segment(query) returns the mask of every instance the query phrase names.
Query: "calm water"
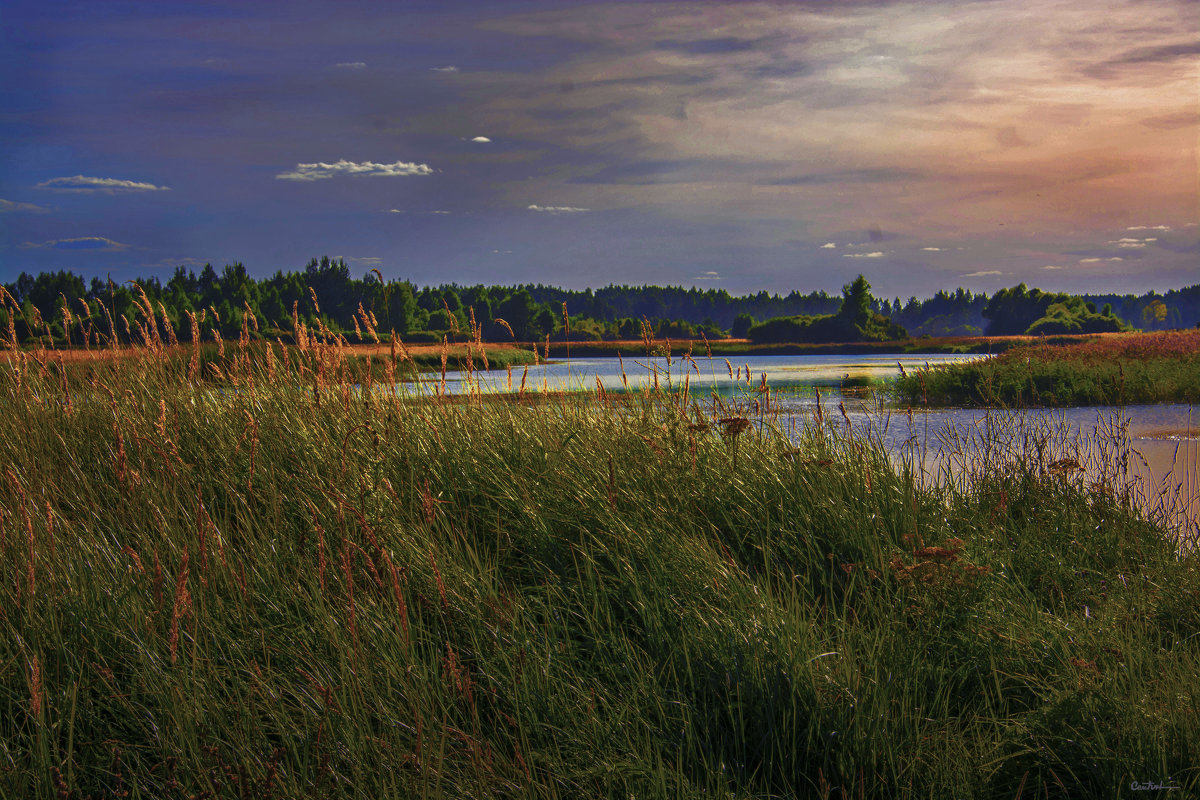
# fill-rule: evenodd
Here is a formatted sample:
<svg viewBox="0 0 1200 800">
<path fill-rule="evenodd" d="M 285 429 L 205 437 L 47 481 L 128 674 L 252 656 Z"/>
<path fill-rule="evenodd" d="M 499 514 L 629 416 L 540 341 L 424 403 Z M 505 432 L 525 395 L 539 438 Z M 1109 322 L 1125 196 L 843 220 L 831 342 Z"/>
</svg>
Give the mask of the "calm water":
<svg viewBox="0 0 1200 800">
<path fill-rule="evenodd" d="M 717 395 L 726 403 L 737 403 L 746 413 L 761 409 L 760 395 L 752 390 L 765 378 L 771 390 L 771 406 L 785 430 L 815 419 L 820 395 L 822 416 L 880 440 L 896 458 L 920 464 L 931 478 L 951 479 L 970 472 L 985 450 L 992 463 L 1039 458 L 1045 463 L 1071 457 L 1085 469 L 1076 478 L 1091 481 L 1119 474 L 1146 510 L 1170 517 L 1173 524 L 1200 535 L 1200 410 L 1186 405 L 1164 405 L 1001 411 L 982 409 L 889 409 L 874 399 L 840 389 L 845 378 L 884 381 L 898 376 L 900 370 L 973 359 L 976 355 L 861 355 L 769 356 L 682 359 L 585 357 L 541 366 L 475 374 L 483 391 L 517 390 L 524 378 L 526 391 L 596 388 L 598 382 L 609 392 L 655 385 L 688 388 L 699 400 Z M 447 373 L 446 392 L 459 393 L 469 388 L 465 374 Z M 437 381 L 425 381 L 416 391 L 435 392 Z"/>
</svg>

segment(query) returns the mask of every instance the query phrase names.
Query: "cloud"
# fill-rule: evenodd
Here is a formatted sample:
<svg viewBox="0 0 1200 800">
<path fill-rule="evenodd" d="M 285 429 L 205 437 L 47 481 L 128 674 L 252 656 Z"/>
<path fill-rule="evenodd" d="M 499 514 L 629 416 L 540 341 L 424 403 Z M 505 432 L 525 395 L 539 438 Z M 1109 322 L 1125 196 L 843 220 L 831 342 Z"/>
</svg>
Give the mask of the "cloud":
<svg viewBox="0 0 1200 800">
<path fill-rule="evenodd" d="M 1080 259 L 1079 263 L 1082 264 L 1098 263 L 1107 261 L 1108 262 L 1120 262 L 1124 260 L 1123 258 L 1119 257 L 1101 258 L 1097 257 L 1089 257 Z"/>
<path fill-rule="evenodd" d="M 0 213 L 15 213 L 19 212 L 36 213 L 47 213 L 49 210 L 43 207 L 30 203 L 18 202 L 0 199 Z"/>
<path fill-rule="evenodd" d="M 165 186 L 157 186 L 150 183 L 119 179 L 91 177 L 76 174 L 76 176 L 52 178 L 37 184 L 36 188 L 85 193 L 96 192 L 112 193 L 124 192 L 161 191 L 170 190 Z"/>
<path fill-rule="evenodd" d="M 872 251 L 874 252 L 865 253 L 843 254 L 843 257 L 852 258 L 879 258 L 884 256 L 883 251 Z"/>
<path fill-rule="evenodd" d="M 834 242 L 829 242 L 822 244 L 820 249 L 833 249 L 837 247 L 837 244 Z"/>
<path fill-rule="evenodd" d="M 717 272 L 713 271 L 708 271 L 693 277 L 693 280 L 723 280 L 722 276 Z"/>
<path fill-rule="evenodd" d="M 470 142 L 481 143 L 489 143 L 493 140 L 485 136 L 476 136 L 471 139 Z"/>
<path fill-rule="evenodd" d="M 691 55 L 716 55 L 749 51 L 755 48 L 757 41 L 731 37 L 720 37 L 716 38 L 706 38 L 691 40 L 660 40 L 654 43 L 658 49 L 670 50 Z"/>
<path fill-rule="evenodd" d="M 923 247 L 922 250 L 932 252 L 939 252 L 943 251 L 943 248 L 929 246 L 931 247 Z"/>
<path fill-rule="evenodd" d="M 358 62 L 341 62 L 334 65 L 334 69 L 349 70 L 365 70 L 368 66 L 366 62 L 356 61 Z"/>
<path fill-rule="evenodd" d="M 164 258 L 149 266 L 156 268 L 193 267 L 202 267 L 207 264 L 211 263 L 212 259 L 203 259 L 191 257 L 184 257 L 182 258 Z"/>
<path fill-rule="evenodd" d="M 281 180 L 306 181 L 322 180 L 344 175 L 398 177 L 433 174 L 433 169 L 425 164 L 409 162 L 380 163 L 368 161 L 360 162 L 352 162 L 344 159 L 333 163 L 319 162 L 298 164 L 293 171 L 276 174 L 276 178 Z"/>
<path fill-rule="evenodd" d="M 26 242 L 20 246 L 25 249 L 49 249 L 67 251 L 87 250 L 113 252 L 127 249 L 131 246 L 103 237 L 79 237 L 70 239 L 52 240 L 40 243 Z"/>
<path fill-rule="evenodd" d="M 767 186 L 789 186 L 826 185 L 839 183 L 867 184 L 904 182 L 918 180 L 927 176 L 923 173 L 915 170 L 899 168 L 865 168 L 818 172 L 799 175 L 766 178 L 756 181 L 756 185 Z"/>
<path fill-rule="evenodd" d="M 964 274 L 960 277 L 975 277 L 996 276 L 1000 276 L 1004 274 L 1002 271 L 994 270 L 986 270 L 982 271 L 978 271 Z"/>
<path fill-rule="evenodd" d="M 1200 112 L 1186 111 L 1182 112 L 1159 115 L 1142 119 L 1141 124 L 1153 128 L 1163 130 L 1170 130 L 1180 128 L 1194 127 L 1200 124 Z"/>
<path fill-rule="evenodd" d="M 383 261 L 381 257 L 364 257 L 342 256 L 336 256 L 333 258 L 352 263 L 361 264 L 368 266 L 377 266 L 381 265 Z"/>
<path fill-rule="evenodd" d="M 587 208 L 564 206 L 543 206 L 532 204 L 527 207 L 527 210 L 554 214 L 565 213 L 577 213 L 591 210 Z"/>
<path fill-rule="evenodd" d="M 430 68 L 430 71 L 438 72 L 443 73 L 455 73 L 460 71 L 459 67 L 451 65 L 447 65 L 449 66 L 435 67 Z"/>
<path fill-rule="evenodd" d="M 1137 238 L 1123 237 L 1123 238 L 1106 242 L 1106 244 L 1113 245 L 1121 248 L 1136 249 L 1144 248 L 1149 243 L 1158 242 L 1157 237 L 1151 237 L 1139 239 Z"/>
<path fill-rule="evenodd" d="M 429 213 L 437 215 L 448 215 L 453 213 L 447 210 L 434 210 Z"/>
<path fill-rule="evenodd" d="M 1065 267 L 1057 265 L 1047 265 L 1042 268 L 1044 270 L 1061 270 L 1065 269 Z"/>
<path fill-rule="evenodd" d="M 1164 231 L 1164 232 L 1172 230 L 1170 226 L 1162 225 L 1158 225 L 1156 226 L 1132 226 L 1125 229 L 1128 231 L 1140 231 L 1145 230 Z"/>
</svg>

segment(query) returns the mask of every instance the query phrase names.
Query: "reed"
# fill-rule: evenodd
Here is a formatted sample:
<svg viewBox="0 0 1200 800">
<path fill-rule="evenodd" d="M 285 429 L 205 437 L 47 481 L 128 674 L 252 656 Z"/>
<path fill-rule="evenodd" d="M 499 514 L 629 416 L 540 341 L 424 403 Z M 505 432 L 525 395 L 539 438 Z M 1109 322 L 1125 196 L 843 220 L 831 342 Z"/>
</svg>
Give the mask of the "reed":
<svg viewBox="0 0 1200 800">
<path fill-rule="evenodd" d="M 1200 669 L 1200 571 L 1120 489 L 1119 479 L 1085 484 L 1061 448 L 1038 448 L 1038 436 L 960 447 L 969 468 L 946 479 L 921 474 L 917 459 L 897 462 L 838 413 L 783 431 L 747 368 L 743 393 L 704 405 L 679 392 L 563 393 L 505 403 L 452 402 L 388 385 L 370 391 L 339 341 L 314 332 L 302 349 L 237 341 L 188 379 L 206 348 L 91 361 L 65 374 L 23 352 L 0 365 L 0 649 L 0 797 L 917 797 L 1118 796 L 1134 781 L 1176 784 L 1181 796 L 1200 791 L 1195 676 Z"/>
</svg>

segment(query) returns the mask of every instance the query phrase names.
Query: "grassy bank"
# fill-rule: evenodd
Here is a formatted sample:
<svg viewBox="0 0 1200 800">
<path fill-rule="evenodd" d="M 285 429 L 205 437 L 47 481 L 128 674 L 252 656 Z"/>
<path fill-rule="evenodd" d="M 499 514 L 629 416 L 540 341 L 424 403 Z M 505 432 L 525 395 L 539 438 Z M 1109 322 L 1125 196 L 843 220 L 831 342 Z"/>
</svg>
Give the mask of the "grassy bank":
<svg viewBox="0 0 1200 800">
<path fill-rule="evenodd" d="M 792 343 L 755 344 L 746 339 L 702 340 L 657 340 L 648 344 L 641 340 L 615 341 L 570 342 L 569 354 L 577 357 L 592 356 L 645 355 L 648 345 L 654 353 L 665 354 L 668 349 L 674 355 L 690 352 L 697 356 L 711 352 L 713 356 L 756 355 L 847 355 L 917 353 L 938 354 L 988 354 L 1002 352 L 1010 348 L 1035 341 L 1032 337 L 1008 336 L 1004 337 L 924 337 L 885 342 Z M 551 341 L 550 358 L 561 359 L 568 355 L 567 343 Z M 1088 337 L 1080 336 L 1053 337 L 1057 341 L 1086 341 Z"/>
<path fill-rule="evenodd" d="M 738 405 L 702 410 L 672 395 L 562 396 L 545 403 L 413 402 L 390 390 L 365 396 L 339 350 L 317 346 L 300 351 L 255 350 L 229 362 L 220 388 L 189 380 L 189 361 L 158 356 L 107 360 L 67 375 L 53 358 L 22 354 L 0 368 L 0 797 L 954 797 L 1127 796 L 1132 781 L 1174 782 L 1184 795 L 1199 790 L 1200 572 L 1122 498 L 1119 484 L 1084 487 L 1062 459 L 1039 458 L 1036 437 L 1005 453 L 1014 465 L 932 489 L 835 420 L 787 435 L 744 418 Z"/>
<path fill-rule="evenodd" d="M 1093 337 L 1080 342 L 1024 345 L 985 360 L 939 366 L 899 378 L 894 388 L 900 401 L 911 405 L 1070 406 L 1171 402 L 1200 403 L 1200 331 L 1118 334 Z"/>
</svg>

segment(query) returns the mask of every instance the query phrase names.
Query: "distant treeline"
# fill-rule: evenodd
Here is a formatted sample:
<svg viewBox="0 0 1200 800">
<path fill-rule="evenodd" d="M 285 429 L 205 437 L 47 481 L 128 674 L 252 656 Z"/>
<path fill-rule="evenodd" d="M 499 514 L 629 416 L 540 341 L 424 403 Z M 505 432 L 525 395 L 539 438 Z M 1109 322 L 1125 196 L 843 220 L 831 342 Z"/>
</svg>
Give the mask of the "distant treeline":
<svg viewBox="0 0 1200 800">
<path fill-rule="evenodd" d="M 876 299 L 865 280 L 847 285 L 840 296 L 819 292 L 733 296 L 724 290 L 649 286 L 615 286 L 577 291 L 542 285 L 418 287 L 406 280 L 386 281 L 376 269 L 354 279 L 344 260 L 325 258 L 311 260 L 303 270 L 254 279 L 240 262 L 218 270 L 208 264 L 198 273 L 180 266 L 165 284 L 157 276 L 118 284 L 98 278 L 86 279 L 68 271 L 22 274 L 5 288 L 13 300 L 0 303 L 0 331 L 23 340 L 48 333 L 58 343 L 82 344 L 86 331 L 113 330 L 123 337 L 146 317 L 146 302 L 153 308 L 158 327 L 170 326 L 181 341 L 191 339 L 192 315 L 201 319 L 201 330 L 219 329 L 224 336 L 236 335 L 252 317 L 256 335 L 289 335 L 296 322 L 346 335 L 353 342 L 394 331 L 409 341 L 462 340 L 476 332 L 488 341 L 560 339 L 567 335 L 563 305 L 569 314 L 569 337 L 574 340 L 637 339 L 647 331 L 660 338 L 747 337 L 760 341 L 828 340 L 830 336 L 939 336 L 1085 332 L 1128 329 L 1163 330 L 1200 324 L 1200 284 L 1158 295 L 1074 295 L 1047 293 L 1021 285 L 989 296 L 965 290 L 941 291 L 929 299 Z M 21 311 L 11 315 L 12 301 Z"/>
</svg>

